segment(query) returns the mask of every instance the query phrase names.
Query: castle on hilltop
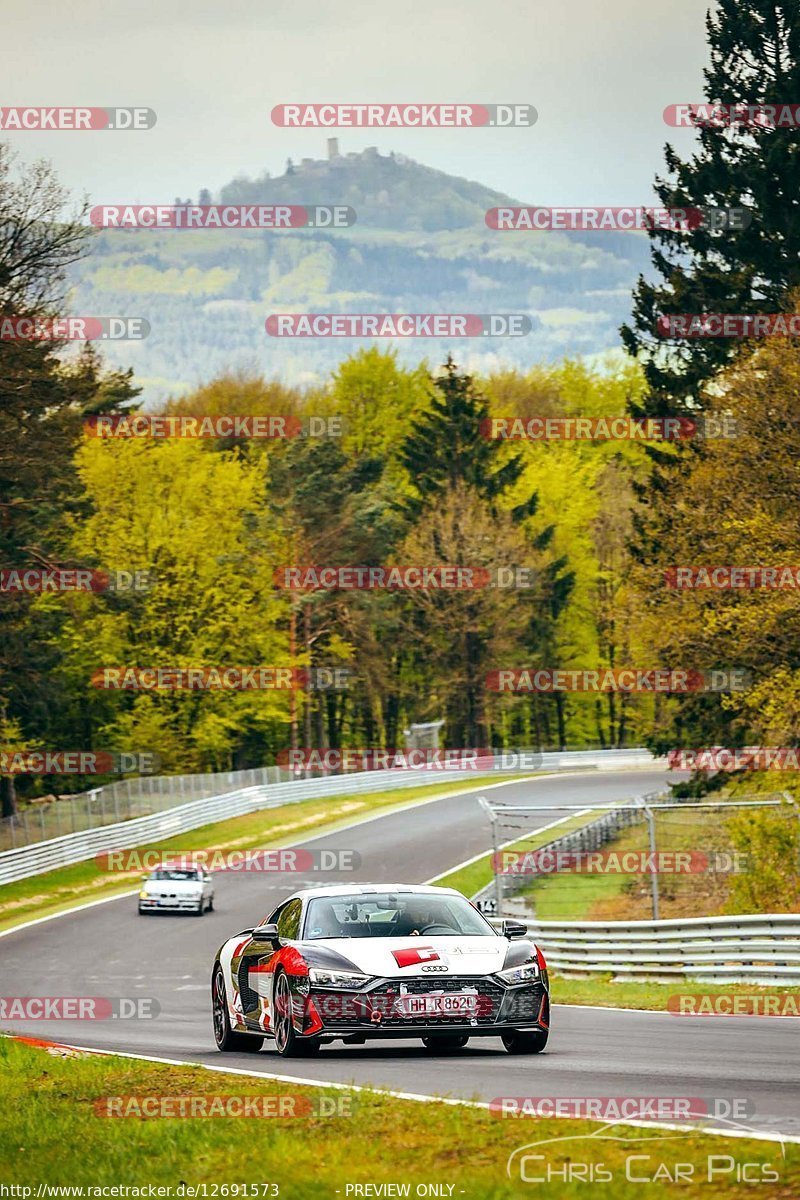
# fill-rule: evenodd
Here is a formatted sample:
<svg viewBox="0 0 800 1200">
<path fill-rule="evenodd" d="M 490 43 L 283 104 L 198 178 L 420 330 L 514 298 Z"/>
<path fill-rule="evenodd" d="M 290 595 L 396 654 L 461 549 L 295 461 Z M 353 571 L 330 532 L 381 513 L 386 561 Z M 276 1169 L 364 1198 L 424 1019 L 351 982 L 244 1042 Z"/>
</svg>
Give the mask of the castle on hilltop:
<svg viewBox="0 0 800 1200">
<path fill-rule="evenodd" d="M 312 172 L 332 166 L 339 167 L 352 160 L 363 159 L 387 162 L 393 161 L 402 163 L 409 160 L 403 155 L 396 155 L 393 151 L 386 155 L 380 155 L 378 147 L 374 146 L 367 147 L 363 152 L 349 152 L 344 155 L 340 154 L 338 137 L 329 137 L 327 141 L 327 157 L 323 159 L 316 159 L 307 157 L 302 158 L 298 164 L 294 164 L 289 160 L 287 166 L 287 173 L 299 173 Z"/>
</svg>

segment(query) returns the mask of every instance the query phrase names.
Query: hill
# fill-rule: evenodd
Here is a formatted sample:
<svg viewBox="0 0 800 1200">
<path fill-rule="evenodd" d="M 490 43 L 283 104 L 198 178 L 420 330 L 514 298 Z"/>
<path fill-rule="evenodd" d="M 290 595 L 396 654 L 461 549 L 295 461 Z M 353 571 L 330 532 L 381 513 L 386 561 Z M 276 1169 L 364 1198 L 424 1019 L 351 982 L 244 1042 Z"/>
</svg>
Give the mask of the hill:
<svg viewBox="0 0 800 1200">
<path fill-rule="evenodd" d="M 540 232 L 499 233 L 485 227 L 486 209 L 519 202 L 482 184 L 458 178 L 406 158 L 371 150 L 288 165 L 284 175 L 234 179 L 216 194 L 200 192 L 195 202 L 347 204 L 357 211 L 357 224 L 344 230 L 242 231 L 103 231 L 96 236 L 92 255 L 75 269 L 73 310 L 80 313 L 144 316 L 152 329 L 145 342 L 108 344 L 106 357 L 117 365 L 134 365 L 148 400 L 179 392 L 230 367 L 252 367 L 294 383 L 322 379 L 339 360 L 363 342 L 335 339 L 278 340 L 266 336 L 263 321 L 273 311 L 527 313 L 532 319 L 532 333 L 522 338 L 461 339 L 448 343 L 416 338 L 395 342 L 402 360 L 438 362 L 448 351 L 475 370 L 505 362 L 521 366 L 570 354 L 592 354 L 618 347 L 617 327 L 629 314 L 631 286 L 648 261 L 647 241 L 642 234 Z"/>
</svg>

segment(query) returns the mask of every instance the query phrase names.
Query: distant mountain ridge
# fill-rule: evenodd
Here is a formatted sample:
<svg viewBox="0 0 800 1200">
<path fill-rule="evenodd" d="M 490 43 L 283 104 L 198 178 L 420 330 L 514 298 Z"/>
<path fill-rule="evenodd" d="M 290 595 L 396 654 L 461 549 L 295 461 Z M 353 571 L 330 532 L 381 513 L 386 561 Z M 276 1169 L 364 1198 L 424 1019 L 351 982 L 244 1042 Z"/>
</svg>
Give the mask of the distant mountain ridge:
<svg viewBox="0 0 800 1200">
<path fill-rule="evenodd" d="M 645 236 L 625 233 L 499 232 L 485 226 L 487 209 L 519 202 L 493 189 L 376 148 L 340 156 L 335 138 L 326 159 L 293 162 L 281 176 L 231 180 L 214 195 L 204 188 L 193 201 L 238 204 L 345 204 L 356 210 L 357 224 L 344 230 L 102 231 L 95 239 L 93 253 L 74 270 L 73 312 L 146 317 L 152 329 L 143 342 L 105 343 L 106 358 L 117 366 L 133 366 L 148 402 L 181 392 L 225 371 L 244 367 L 294 383 L 318 381 L 364 341 L 342 339 L 280 339 L 267 337 L 264 320 L 275 312 L 368 312 L 523 313 L 531 317 L 532 333 L 522 338 L 398 339 L 380 344 L 396 348 L 401 362 L 441 361 L 448 352 L 475 372 L 503 365 L 528 366 L 568 355 L 591 355 L 619 347 L 618 326 L 629 316 L 631 288 L 650 260 Z"/>
</svg>

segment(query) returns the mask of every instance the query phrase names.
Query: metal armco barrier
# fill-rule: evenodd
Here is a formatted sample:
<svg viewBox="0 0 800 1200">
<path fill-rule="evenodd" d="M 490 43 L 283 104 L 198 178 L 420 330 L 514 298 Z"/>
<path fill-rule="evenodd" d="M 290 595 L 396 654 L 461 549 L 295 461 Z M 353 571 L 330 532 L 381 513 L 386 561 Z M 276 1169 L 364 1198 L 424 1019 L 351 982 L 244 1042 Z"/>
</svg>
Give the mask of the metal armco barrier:
<svg viewBox="0 0 800 1200">
<path fill-rule="evenodd" d="M 372 771 L 281 783 L 258 784 L 171 807 L 165 811 L 43 841 L 0 853 L 0 885 L 89 859 L 102 852 L 127 849 L 171 837 L 208 824 L 260 810 L 309 799 L 463 781 L 466 786 L 474 776 L 512 773 L 512 768 L 505 768 L 501 756 L 477 761 L 468 769 L 446 771 L 438 769 Z M 534 770 L 543 772 L 580 769 L 604 769 L 647 768 L 658 764 L 650 752 L 642 749 L 556 752 L 539 754 L 537 763 L 520 769 L 525 773 Z"/>
<path fill-rule="evenodd" d="M 578 976 L 595 973 L 611 973 L 615 981 L 642 979 L 671 981 L 678 979 L 707 983 L 751 983 L 757 985 L 794 985 L 800 983 L 800 914 L 724 916 L 653 921 L 577 922 L 526 921 L 531 937 L 540 945 L 550 968 L 562 976 Z"/>
</svg>

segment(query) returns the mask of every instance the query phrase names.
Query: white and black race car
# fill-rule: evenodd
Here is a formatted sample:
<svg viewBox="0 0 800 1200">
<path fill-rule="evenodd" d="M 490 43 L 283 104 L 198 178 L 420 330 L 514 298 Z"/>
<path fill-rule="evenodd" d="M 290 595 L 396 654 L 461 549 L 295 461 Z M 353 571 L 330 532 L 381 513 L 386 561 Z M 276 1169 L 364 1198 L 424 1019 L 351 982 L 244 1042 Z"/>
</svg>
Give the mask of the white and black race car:
<svg viewBox="0 0 800 1200">
<path fill-rule="evenodd" d="M 538 947 L 526 939 L 527 927 L 507 920 L 496 930 L 463 895 L 451 888 L 416 885 L 349 885 L 312 888 L 292 895 L 254 929 L 246 929 L 226 941 L 217 954 L 212 973 L 213 1024 L 216 1043 L 221 1051 L 258 1051 L 269 1036 L 282 1056 L 304 1056 L 337 1039 L 356 1045 L 375 1038 L 419 1038 L 432 1051 L 459 1050 L 472 1036 L 499 1036 L 510 1053 L 539 1053 L 547 1045 L 549 1026 L 549 986 L 545 961 Z"/>
</svg>

